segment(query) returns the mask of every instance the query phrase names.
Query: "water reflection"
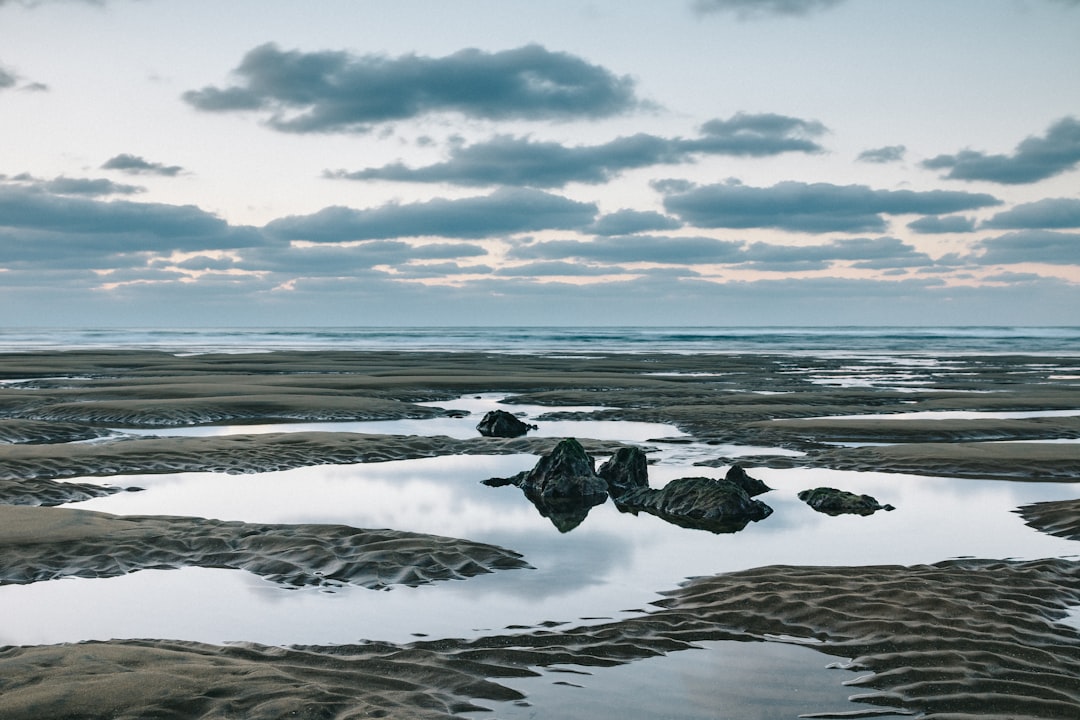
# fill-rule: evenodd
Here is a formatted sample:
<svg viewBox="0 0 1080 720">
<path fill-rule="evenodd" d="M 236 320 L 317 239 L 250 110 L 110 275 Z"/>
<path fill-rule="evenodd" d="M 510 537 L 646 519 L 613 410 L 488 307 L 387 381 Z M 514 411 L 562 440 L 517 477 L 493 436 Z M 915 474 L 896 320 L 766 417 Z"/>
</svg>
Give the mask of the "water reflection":
<svg viewBox="0 0 1080 720">
<path fill-rule="evenodd" d="M 91 500 L 73 506 L 123 514 L 177 514 L 272 523 L 339 523 L 362 527 L 386 527 L 489 542 L 519 551 L 535 569 L 506 571 L 433 587 L 378 592 L 347 586 L 331 594 L 310 589 L 287 591 L 245 572 L 213 570 L 146 571 L 108 580 L 64 580 L 0 588 L 0 613 L 17 621 L 6 623 L 0 641 L 11 644 L 133 637 L 189 638 L 213 643 L 239 639 L 277 644 L 344 642 L 365 639 L 405 642 L 419 632 L 433 637 L 470 636 L 511 625 L 583 618 L 617 618 L 640 609 L 685 578 L 775 564 L 822 565 L 919 564 L 960 556 L 1035 558 L 1076 554 L 1076 543 L 1038 533 L 1011 510 L 1022 504 L 1077 496 L 1072 485 L 961 480 L 880 473 L 750 468 L 751 474 L 776 489 L 759 497 L 775 509 L 771 516 L 732 536 L 686 531 L 653 516 L 620 514 L 611 502 L 593 508 L 587 520 L 570 534 L 559 534 L 520 494 L 481 486 L 483 478 L 512 475 L 535 465 L 535 455 L 506 456 L 458 456 L 360 465 L 311 467 L 275 473 L 234 476 L 204 473 L 123 478 L 148 490 Z M 798 491 L 822 485 L 870 494 L 898 509 L 868 517 L 819 515 L 797 498 Z M 662 463 L 650 466 L 650 481 L 655 487 L 688 474 L 723 477 L 725 468 L 692 468 Z"/>
</svg>

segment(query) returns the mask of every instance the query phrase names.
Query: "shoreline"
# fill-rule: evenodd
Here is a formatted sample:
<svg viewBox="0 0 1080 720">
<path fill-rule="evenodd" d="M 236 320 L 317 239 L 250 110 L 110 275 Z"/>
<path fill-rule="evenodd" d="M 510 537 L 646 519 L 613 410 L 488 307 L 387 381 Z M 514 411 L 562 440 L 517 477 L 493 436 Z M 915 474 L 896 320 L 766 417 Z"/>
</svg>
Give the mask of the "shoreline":
<svg viewBox="0 0 1080 720">
<path fill-rule="evenodd" d="M 517 572 L 530 560 L 507 548 L 392 529 L 384 535 L 338 526 L 268 526 L 194 518 L 128 517 L 70 509 L 27 506 L 62 504 L 102 486 L 56 482 L 68 478 L 203 471 L 260 472 L 290 467 L 474 454 L 547 452 L 556 440 L 546 438 L 476 439 L 318 432 L 167 438 L 168 427 L 306 421 L 424 419 L 452 409 L 454 398 L 475 393 L 508 393 L 509 401 L 536 405 L 600 407 L 575 417 L 671 423 L 705 446 L 732 443 L 785 448 L 805 455 L 753 457 L 754 467 L 812 467 L 982 479 L 1074 483 L 1080 480 L 1080 445 L 1034 441 L 1080 437 L 1079 418 L 907 420 L 892 418 L 832 419 L 828 416 L 927 410 L 998 411 L 1080 409 L 1074 358 L 971 356 L 944 366 L 904 365 L 892 380 L 876 361 L 747 354 L 712 356 L 646 354 L 593 357 L 510 356 L 481 353 L 299 352 L 187 356 L 123 350 L 0 354 L 0 503 L 0 543 L 6 557 L 0 584 L 188 565 L 244 568 L 280 582 L 340 582 L 378 588 L 386 577 L 431 582 L 489 572 Z M 768 567 L 695 580 L 666 599 L 638 618 L 575 629 L 523 626 L 518 632 L 465 642 L 442 639 L 398 645 L 280 648 L 204 645 L 172 639 L 0 648 L 0 709 L 7 718 L 46 718 L 77 711 L 88 717 L 206 717 L 242 707 L 245 717 L 283 717 L 290 711 L 349 718 L 367 709 L 395 717 L 437 717 L 522 699 L 499 679 L 545 672 L 552 663 L 618 665 L 685 649 L 697 640 L 804 641 L 823 653 L 856 656 L 855 665 L 870 671 L 868 703 L 928 714 L 972 713 L 982 717 L 1053 717 L 1080 701 L 1080 632 L 1058 622 L 1080 598 L 1080 563 L 1072 559 L 1012 562 L 1002 559 L 946 561 L 929 567 Z M 1035 529 L 1075 539 L 1080 503 L 1064 500 L 1017 510 Z M 159 429 L 160 437 L 110 439 L 110 430 L 123 427 Z M 932 682 L 919 663 L 958 678 L 953 684 Z M 861 373 L 870 386 L 821 384 Z M 594 441 L 585 445 L 593 453 L 612 452 L 620 443 Z M 1009 659 L 1026 654 L 1040 656 L 1039 669 Z M 878 447 L 837 447 L 843 441 L 892 443 Z M 731 464 L 721 449 L 705 466 Z M 442 411 L 416 402 L 445 403 Z"/>
</svg>

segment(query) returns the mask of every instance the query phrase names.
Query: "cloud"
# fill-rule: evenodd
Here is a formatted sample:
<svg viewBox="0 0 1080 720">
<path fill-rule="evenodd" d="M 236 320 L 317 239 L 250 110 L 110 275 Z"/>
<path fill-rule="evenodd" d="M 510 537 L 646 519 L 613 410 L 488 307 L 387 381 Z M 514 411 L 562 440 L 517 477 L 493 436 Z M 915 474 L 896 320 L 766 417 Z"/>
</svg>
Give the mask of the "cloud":
<svg viewBox="0 0 1080 720">
<path fill-rule="evenodd" d="M 506 266 L 494 271 L 493 275 L 505 277 L 583 277 L 619 274 L 624 272 L 621 268 L 610 266 L 603 266 L 581 263 L 573 263 L 562 261 L 540 261 L 517 266 Z"/>
<path fill-rule="evenodd" d="M 690 225 L 707 228 L 774 228 L 796 232 L 874 232 L 886 229 L 885 215 L 948 213 L 1001 204 L 991 195 L 944 191 L 875 190 L 863 185 L 840 186 L 824 183 L 783 182 L 766 189 L 730 183 L 700 186 L 668 194 L 664 199 L 664 208 Z"/>
<path fill-rule="evenodd" d="M 1080 199 L 1064 198 L 1048 198 L 1039 201 L 1023 204 L 995 215 L 983 223 L 980 227 L 999 229 L 1045 229 L 1080 228 Z"/>
<path fill-rule="evenodd" d="M 286 240 L 305 240 L 315 242 L 331 242 L 425 236 L 480 238 L 550 229 L 574 229 L 589 225 L 596 215 L 596 206 L 536 190 L 507 188 L 498 190 L 489 195 L 451 200 L 439 199 L 409 204 L 394 203 L 371 209 L 359 210 L 337 206 L 329 207 L 311 215 L 286 217 L 269 223 L 265 229 L 274 236 Z"/>
<path fill-rule="evenodd" d="M 666 138 L 645 134 L 622 137 L 601 145 L 569 147 L 556 142 L 534 141 L 527 137 L 499 136 L 485 142 L 453 147 L 448 161 L 418 168 L 409 168 L 400 162 L 352 172 L 343 171 L 327 172 L 327 176 L 356 180 L 386 180 L 410 182 L 448 182 L 469 186 L 507 185 L 552 188 L 575 182 L 594 184 L 606 182 L 622 171 L 660 164 L 676 164 L 689 162 L 699 155 L 716 155 L 761 157 L 790 152 L 817 153 L 823 148 L 811 139 L 827 132 L 822 123 L 774 114 L 740 114 L 726 120 L 715 119 L 703 124 L 698 138 Z"/>
<path fill-rule="evenodd" d="M 274 44 L 264 44 L 249 51 L 233 72 L 239 83 L 222 89 L 212 86 L 183 93 L 183 99 L 197 109 L 211 112 L 256 111 L 268 113 L 268 126 L 283 132 L 368 132 L 373 125 L 439 113 L 457 113 L 468 117 L 495 120 L 565 120 L 608 117 L 626 112 L 642 105 L 635 95 L 633 81 L 569 53 L 553 52 L 535 44 L 493 53 L 469 48 L 439 59 L 409 54 L 395 58 L 378 55 L 355 55 L 339 51 L 306 52 L 284 51 Z"/>
<path fill-rule="evenodd" d="M 383 265 L 398 266 L 417 260 L 440 260 L 483 256 L 488 253 L 483 247 L 466 243 L 440 243 L 416 245 L 398 240 L 373 240 L 350 245 L 272 246 L 245 251 L 237 266 L 245 270 L 276 273 L 291 277 L 336 277 Z"/>
<path fill-rule="evenodd" d="M 975 262 L 985 264 L 1041 263 L 1057 265 L 1080 265 L 1080 234 L 1061 233 L 1044 230 L 1025 230 L 985 239 L 975 244 L 977 255 L 970 259 Z"/>
<path fill-rule="evenodd" d="M 150 162 L 139 156 L 124 153 L 116 155 L 105 162 L 100 168 L 105 169 L 119 170 L 126 173 L 138 175 L 145 174 L 167 176 L 171 177 L 180 174 L 184 169 L 178 165 L 167 166 L 161 163 Z"/>
<path fill-rule="evenodd" d="M 7 89 L 15 86 L 17 82 L 17 76 L 12 72 L 0 65 L 0 90 Z"/>
<path fill-rule="evenodd" d="M 964 150 L 952 155 L 940 155 L 922 162 L 926 169 L 936 170 L 949 169 L 944 178 L 972 181 L 980 180 L 1002 184 L 1024 184 L 1033 183 L 1072 170 L 1080 161 L 1080 121 L 1072 117 L 1065 117 L 1050 126 L 1043 137 L 1030 136 L 1020 143 L 1012 155 L 989 155 L 980 151 Z"/>
<path fill-rule="evenodd" d="M 734 262 L 743 246 L 742 241 L 729 241 L 700 237 L 633 236 L 599 237 L 590 241 L 560 240 L 514 245 L 507 254 L 508 258 L 518 260 L 564 260 L 573 258 L 614 263 L 628 263 L 645 262 L 665 264 L 717 263 Z"/>
<path fill-rule="evenodd" d="M 873 149 L 869 149 L 862 152 L 856 158 L 858 161 L 881 164 L 901 161 L 904 157 L 906 152 L 906 147 L 903 145 L 894 145 Z"/>
<path fill-rule="evenodd" d="M 638 211 L 630 209 L 622 209 L 602 216 L 583 231 L 604 236 L 627 235 L 643 232 L 662 230 L 673 230 L 679 228 L 682 224 L 677 220 L 657 212 L 649 211 Z"/>
<path fill-rule="evenodd" d="M 193 206 L 178 206 L 117 200 L 106 202 L 89 198 L 50 194 L 38 186 L 0 185 L 0 257 L 10 261 L 44 261 L 48 264 L 70 262 L 68 266 L 98 267 L 103 257 L 136 253 L 167 254 L 175 250 L 190 251 L 251 247 L 265 243 L 267 238 L 254 228 L 231 226 L 220 218 Z"/>
<path fill-rule="evenodd" d="M 117 195 L 129 195 L 144 192 L 144 188 L 137 186 L 117 183 L 105 178 L 72 178 L 60 176 L 50 180 L 39 179 L 25 173 L 11 178 L 0 176 L 0 182 L 10 182 L 27 189 L 39 190 L 47 194 L 83 196 L 87 197 Z M 4 218 L 0 217 L 0 226 Z"/>
<path fill-rule="evenodd" d="M 694 5 L 695 10 L 700 13 L 734 12 L 740 20 L 751 19 L 769 16 L 804 16 L 815 12 L 827 10 L 841 3 L 845 0 L 695 0 Z"/>
<path fill-rule="evenodd" d="M 975 221 L 971 218 L 957 215 L 945 216 L 931 215 L 918 219 L 907 224 L 908 228 L 917 233 L 924 234 L 967 233 L 975 230 Z"/>
<path fill-rule="evenodd" d="M 932 259 L 924 253 L 916 251 L 912 246 L 892 237 L 836 239 L 824 244 L 807 246 L 794 246 L 757 242 L 745 247 L 744 260 L 749 269 L 789 271 L 797 270 L 823 269 L 838 261 L 852 262 L 854 267 L 865 269 L 877 269 L 918 266 L 934 264 Z"/>
</svg>

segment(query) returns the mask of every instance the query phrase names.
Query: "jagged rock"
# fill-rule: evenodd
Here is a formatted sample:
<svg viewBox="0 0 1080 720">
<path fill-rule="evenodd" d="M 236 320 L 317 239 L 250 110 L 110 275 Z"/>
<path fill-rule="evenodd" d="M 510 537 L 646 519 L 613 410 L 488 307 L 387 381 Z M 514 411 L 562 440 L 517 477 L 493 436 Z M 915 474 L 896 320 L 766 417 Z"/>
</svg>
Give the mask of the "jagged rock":
<svg viewBox="0 0 1080 720">
<path fill-rule="evenodd" d="M 740 531 L 751 521 L 758 521 L 767 517 L 772 513 L 772 509 L 760 501 L 752 499 L 746 491 L 730 480 L 699 477 L 690 477 L 674 480 L 660 490 L 645 488 L 634 489 L 613 498 L 621 511 L 635 513 L 646 512 L 683 527 L 708 530 L 717 533 L 728 533 Z"/>
<path fill-rule="evenodd" d="M 637 447 L 627 447 L 618 449 L 612 457 L 600 466 L 597 475 L 606 481 L 609 493 L 614 497 L 632 489 L 648 487 L 648 475 L 646 454 Z"/>
<path fill-rule="evenodd" d="M 548 517 L 560 532 L 568 532 L 583 521 L 592 507 L 602 503 L 608 498 L 607 485 L 595 472 L 595 462 L 576 439 L 568 438 L 559 442 L 550 454 L 543 456 L 532 469 L 518 474 L 510 478 L 490 478 L 482 483 L 494 487 L 512 484 L 522 489 L 527 497 L 544 517 Z"/>
<path fill-rule="evenodd" d="M 535 430 L 538 426 L 525 423 L 512 414 L 502 410 L 488 411 L 477 426 L 477 430 L 485 437 L 496 437 L 511 438 L 523 436 L 530 430 Z"/>
<path fill-rule="evenodd" d="M 797 496 L 815 510 L 832 516 L 843 514 L 871 515 L 878 510 L 890 511 L 896 509 L 890 504 L 881 505 L 874 497 L 867 495 L 858 495 L 849 492 L 827 487 L 820 487 L 799 492 Z"/>
<path fill-rule="evenodd" d="M 725 477 L 725 479 L 735 484 L 744 490 L 748 496 L 753 497 L 773 490 L 763 482 L 748 475 L 743 467 L 739 464 L 735 464 L 730 468 Z"/>
</svg>

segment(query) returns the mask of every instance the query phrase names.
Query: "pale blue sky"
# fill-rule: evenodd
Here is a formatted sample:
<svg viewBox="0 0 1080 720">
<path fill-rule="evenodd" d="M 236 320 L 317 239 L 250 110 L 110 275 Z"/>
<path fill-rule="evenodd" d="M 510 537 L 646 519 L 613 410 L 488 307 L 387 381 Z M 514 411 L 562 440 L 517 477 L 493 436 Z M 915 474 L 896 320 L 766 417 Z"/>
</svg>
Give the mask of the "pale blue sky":
<svg viewBox="0 0 1080 720">
<path fill-rule="evenodd" d="M 1080 300 L 1080 2 L 1064 0 L 675 0 L 664 2 L 381 1 L 207 0 L 0 1 L 0 256 L 2 325 L 741 324 L 1076 324 Z"/>
</svg>

